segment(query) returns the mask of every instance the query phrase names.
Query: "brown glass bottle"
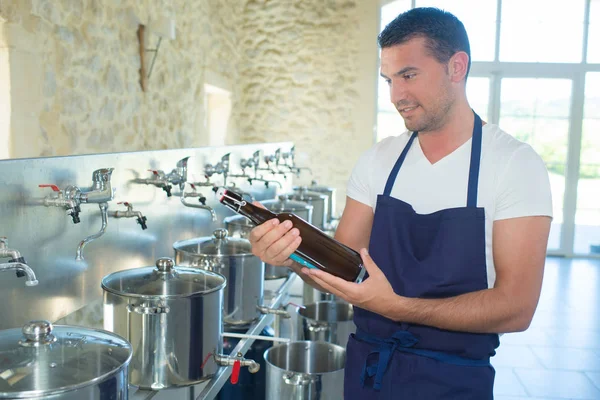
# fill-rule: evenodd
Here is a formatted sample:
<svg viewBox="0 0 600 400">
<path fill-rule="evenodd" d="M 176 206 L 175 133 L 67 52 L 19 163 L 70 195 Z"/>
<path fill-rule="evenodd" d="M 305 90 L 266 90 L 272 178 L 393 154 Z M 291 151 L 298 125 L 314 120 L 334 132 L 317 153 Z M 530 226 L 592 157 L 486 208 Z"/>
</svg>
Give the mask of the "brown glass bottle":
<svg viewBox="0 0 600 400">
<path fill-rule="evenodd" d="M 280 221 L 290 220 L 295 228 L 299 230 L 302 241 L 299 247 L 289 258 L 308 268 L 317 268 L 351 282 L 359 282 L 363 279 L 365 271 L 360 254 L 354 250 L 330 237 L 320 230 L 294 214 L 290 213 L 275 213 L 271 211 L 254 205 L 244 200 L 241 195 L 230 190 L 219 189 L 217 193 L 222 204 L 247 218 L 255 224 L 259 225 L 271 219 L 276 218 Z"/>
</svg>

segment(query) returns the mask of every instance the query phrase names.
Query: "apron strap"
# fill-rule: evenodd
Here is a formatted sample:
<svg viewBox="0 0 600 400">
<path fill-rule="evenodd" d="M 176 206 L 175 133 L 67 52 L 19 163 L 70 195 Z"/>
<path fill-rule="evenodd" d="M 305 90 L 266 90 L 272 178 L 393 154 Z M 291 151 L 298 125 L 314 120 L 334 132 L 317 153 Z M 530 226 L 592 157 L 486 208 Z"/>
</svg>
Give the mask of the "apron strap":
<svg viewBox="0 0 600 400">
<path fill-rule="evenodd" d="M 395 164 L 387 180 L 383 195 L 386 196 L 390 196 L 393 187 L 398 173 L 403 162 L 414 140 L 417 136 L 418 132 L 414 131 L 409 140 Z"/>
<path fill-rule="evenodd" d="M 480 166 L 482 139 L 482 123 L 480 118 L 474 111 L 474 125 L 472 138 L 472 142 L 469 175 L 467 201 L 467 207 L 472 208 L 477 208 L 477 200 L 478 182 Z"/>
</svg>

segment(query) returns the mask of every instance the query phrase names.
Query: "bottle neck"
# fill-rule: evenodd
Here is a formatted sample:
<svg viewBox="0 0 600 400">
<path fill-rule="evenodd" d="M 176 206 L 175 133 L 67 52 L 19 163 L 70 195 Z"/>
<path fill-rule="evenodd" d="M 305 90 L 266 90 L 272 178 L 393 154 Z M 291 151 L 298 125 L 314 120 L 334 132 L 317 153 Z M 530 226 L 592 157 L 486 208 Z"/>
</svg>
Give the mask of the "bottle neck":
<svg viewBox="0 0 600 400">
<path fill-rule="evenodd" d="M 276 217 L 276 214 L 266 209 L 256 206 L 251 203 L 245 202 L 245 205 L 240 205 L 238 213 L 248 218 L 257 225 L 259 225 L 271 219 Z"/>
<path fill-rule="evenodd" d="M 252 204 L 240 198 L 240 199 L 231 196 L 225 195 L 220 201 L 229 208 L 238 213 L 246 217 L 256 224 L 256 225 L 260 225 L 268 220 L 276 217 L 276 214 L 264 208 L 259 207 Z"/>
</svg>

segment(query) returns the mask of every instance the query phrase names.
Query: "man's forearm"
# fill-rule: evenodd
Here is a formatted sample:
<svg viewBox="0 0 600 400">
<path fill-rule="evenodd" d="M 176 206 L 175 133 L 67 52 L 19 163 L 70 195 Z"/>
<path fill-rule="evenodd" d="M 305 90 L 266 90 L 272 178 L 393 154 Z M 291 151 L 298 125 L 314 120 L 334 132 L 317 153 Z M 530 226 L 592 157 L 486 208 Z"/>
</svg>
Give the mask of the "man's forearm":
<svg viewBox="0 0 600 400">
<path fill-rule="evenodd" d="M 503 333 L 523 331 L 529 326 L 534 310 L 523 309 L 519 302 L 511 296 L 497 289 L 488 289 L 443 299 L 424 299 L 400 297 L 390 307 L 388 318 L 398 321 L 425 325 L 447 330 L 482 333 Z"/>
<path fill-rule="evenodd" d="M 298 263 L 294 261 L 290 269 L 294 272 L 306 283 L 318 290 L 325 293 L 329 293 L 328 291 L 324 289 L 316 283 L 309 277 L 302 273 L 301 270 L 304 267 Z"/>
</svg>

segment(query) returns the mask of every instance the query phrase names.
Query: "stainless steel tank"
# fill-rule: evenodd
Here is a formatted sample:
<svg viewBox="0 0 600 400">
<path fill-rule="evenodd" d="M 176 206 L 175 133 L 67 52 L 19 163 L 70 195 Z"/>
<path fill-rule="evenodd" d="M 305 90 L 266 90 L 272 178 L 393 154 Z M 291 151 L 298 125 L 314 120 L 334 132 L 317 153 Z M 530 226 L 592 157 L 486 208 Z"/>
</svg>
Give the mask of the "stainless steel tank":
<svg viewBox="0 0 600 400">
<path fill-rule="evenodd" d="M 249 325 L 261 316 L 259 309 L 263 302 L 264 264 L 259 258 L 252 254 L 250 242 L 246 239 L 229 237 L 227 229 L 216 229 L 211 237 L 204 237 L 181 241 L 174 243 L 175 259 L 177 264 L 217 272 L 225 277 L 228 282 L 224 292 L 223 321 L 226 325 L 244 326 Z"/>
<path fill-rule="evenodd" d="M 199 269 L 176 266 L 171 258 L 159 258 L 155 267 L 144 267 L 115 272 L 103 278 L 101 286 L 104 291 L 104 328 L 127 339 L 133 347 L 133 356 L 129 371 L 129 383 L 144 389 L 154 390 L 192 385 L 212 378 L 218 368 L 214 358 L 222 351 L 222 329 L 221 316 L 225 278 L 219 274 Z"/>
<path fill-rule="evenodd" d="M 22 329 L 11 329 L 0 331 L 0 399 L 93 400 L 128 400 L 128 366 L 132 357 L 132 347 L 126 340 L 110 332 L 75 326 L 53 325 L 46 320 L 28 322 Z"/>
</svg>

